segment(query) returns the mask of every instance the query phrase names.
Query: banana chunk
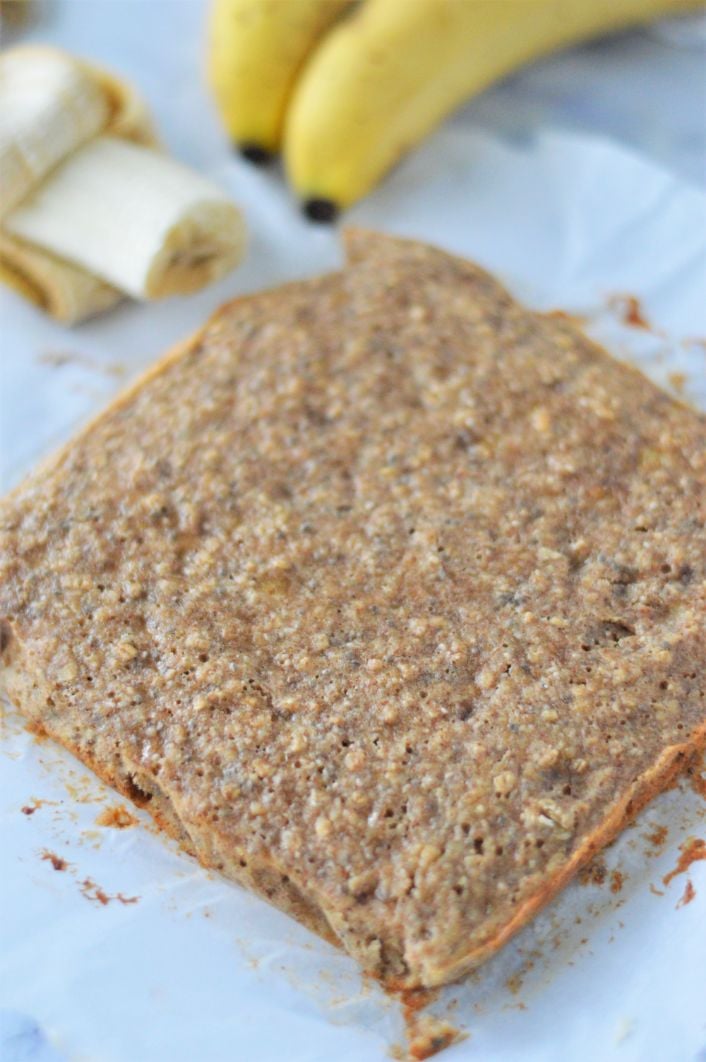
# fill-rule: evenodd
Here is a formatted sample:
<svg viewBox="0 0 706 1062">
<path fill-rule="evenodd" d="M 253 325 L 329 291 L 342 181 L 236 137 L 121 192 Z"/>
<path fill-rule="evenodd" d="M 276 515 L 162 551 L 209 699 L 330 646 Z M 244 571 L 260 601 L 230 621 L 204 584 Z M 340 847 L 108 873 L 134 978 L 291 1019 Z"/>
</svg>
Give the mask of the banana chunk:
<svg viewBox="0 0 706 1062">
<path fill-rule="evenodd" d="M 5 228 L 13 235 L 44 248 L 139 300 L 192 292 L 221 277 L 236 265 L 242 255 L 244 231 L 238 209 L 215 185 L 162 153 L 105 135 L 95 139 L 71 155 L 5 221 Z"/>
<path fill-rule="evenodd" d="M 107 94 L 89 72 L 70 56 L 49 47 L 37 46 L 19 46 L 0 55 L 0 161 L 0 218 L 14 208 L 41 179 L 60 161 L 104 128 L 109 122 L 111 110 Z"/>
<path fill-rule="evenodd" d="M 158 151 L 151 119 L 139 94 L 124 81 L 51 47 L 22 46 L 0 55 L 0 280 L 64 323 L 74 324 L 109 308 L 128 295 L 143 300 L 193 292 L 224 275 L 241 260 L 245 230 L 237 207 L 214 184 Z"/>
</svg>

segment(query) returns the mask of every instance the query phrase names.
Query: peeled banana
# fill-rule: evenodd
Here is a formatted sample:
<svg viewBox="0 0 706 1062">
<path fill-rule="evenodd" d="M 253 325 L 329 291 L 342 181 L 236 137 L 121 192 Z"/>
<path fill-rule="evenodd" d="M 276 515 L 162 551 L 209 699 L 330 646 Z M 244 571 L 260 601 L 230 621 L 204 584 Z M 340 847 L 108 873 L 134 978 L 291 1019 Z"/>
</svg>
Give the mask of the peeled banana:
<svg viewBox="0 0 706 1062">
<path fill-rule="evenodd" d="M 4 191 L 0 221 L 0 280 L 66 323 L 73 323 L 106 309 L 128 295 L 143 299 L 193 291 L 228 272 L 241 257 L 244 231 L 238 210 L 216 186 L 155 149 L 152 125 L 140 96 L 124 82 L 52 48 L 19 47 L 0 54 L 0 183 Z"/>
<path fill-rule="evenodd" d="M 285 111 L 292 88 L 304 62 L 321 37 L 352 0 L 214 0 L 211 12 L 208 66 L 210 81 L 227 130 L 244 155 L 256 163 L 263 163 L 280 147 Z"/>
<path fill-rule="evenodd" d="M 40 180 L 62 159 L 109 124 L 111 108 L 107 95 L 86 69 L 67 55 L 50 47 L 24 46 L 5 51 L 0 62 L 0 98 L 3 104 L 0 114 L 0 217 L 12 210 L 30 188 Z"/>
<path fill-rule="evenodd" d="M 525 62 L 573 42 L 655 17 L 701 8 L 702 0 L 365 0 L 352 15 L 330 31 L 314 53 L 298 81 L 286 118 L 284 153 L 288 177 L 311 218 L 329 220 L 340 210 L 365 195 L 406 151 L 418 142 L 460 103 Z"/>
<path fill-rule="evenodd" d="M 44 180 L 33 194 L 5 218 L 5 230 L 66 260 L 74 263 L 136 299 L 150 299 L 195 291 L 234 267 L 241 255 L 243 232 L 237 208 L 208 181 L 165 155 L 114 137 L 101 136 L 76 151 Z"/>
</svg>

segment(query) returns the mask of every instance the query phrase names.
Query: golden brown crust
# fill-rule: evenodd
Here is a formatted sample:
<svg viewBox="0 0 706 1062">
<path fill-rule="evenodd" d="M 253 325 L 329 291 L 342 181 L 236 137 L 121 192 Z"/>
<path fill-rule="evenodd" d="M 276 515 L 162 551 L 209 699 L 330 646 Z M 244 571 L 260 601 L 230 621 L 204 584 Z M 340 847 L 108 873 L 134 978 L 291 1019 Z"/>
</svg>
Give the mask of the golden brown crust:
<svg viewBox="0 0 706 1062">
<path fill-rule="evenodd" d="M 183 347 L 163 360 L 5 502 L 0 557 L 0 615 L 6 616 L 5 683 L 15 703 L 128 797 L 139 801 L 198 858 L 265 896 L 355 956 L 365 969 L 390 983 L 434 985 L 456 978 L 500 947 L 670 778 L 684 755 L 704 743 L 704 520 L 706 437 L 703 420 L 606 355 L 569 324 L 525 312 L 482 270 L 421 245 L 352 232 L 347 271 L 231 303 Z"/>
</svg>

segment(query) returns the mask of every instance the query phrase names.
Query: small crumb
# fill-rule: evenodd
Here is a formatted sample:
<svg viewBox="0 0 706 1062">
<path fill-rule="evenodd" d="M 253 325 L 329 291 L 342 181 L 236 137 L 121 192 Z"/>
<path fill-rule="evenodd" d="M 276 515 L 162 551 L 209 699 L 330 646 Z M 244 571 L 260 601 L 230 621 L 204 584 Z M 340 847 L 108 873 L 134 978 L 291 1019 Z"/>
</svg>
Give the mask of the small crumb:
<svg viewBox="0 0 706 1062">
<path fill-rule="evenodd" d="M 468 1037 L 449 1023 L 429 1015 L 424 1015 L 415 1019 L 408 1028 L 408 1053 L 410 1058 L 420 1062 L 431 1057 L 452 1044 Z"/>
<path fill-rule="evenodd" d="M 661 879 L 666 887 L 678 874 L 683 873 L 688 870 L 692 863 L 699 860 L 706 860 L 706 841 L 699 838 L 693 838 L 680 847 L 681 855 L 678 860 L 675 868 Z"/>
<path fill-rule="evenodd" d="M 612 870 L 610 877 L 610 889 L 611 893 L 616 894 L 621 891 L 624 883 L 625 876 L 619 870 Z"/>
<path fill-rule="evenodd" d="M 645 839 L 654 849 L 658 849 L 662 847 L 667 839 L 668 835 L 668 828 L 665 826 L 658 826 L 650 833 L 645 835 Z M 658 853 L 652 852 L 647 854 L 655 855 Z"/>
<path fill-rule="evenodd" d="M 137 824 L 139 820 L 124 807 L 124 804 L 105 808 L 95 820 L 97 825 L 119 829 L 123 829 L 131 827 Z"/>
<path fill-rule="evenodd" d="M 683 907 L 690 903 L 696 897 L 696 891 L 690 879 L 688 879 L 682 896 L 676 905 L 676 909 Z"/>
<path fill-rule="evenodd" d="M 70 865 L 65 859 L 46 849 L 44 849 L 41 854 L 41 860 L 51 862 L 52 866 L 55 871 L 64 871 L 68 869 Z"/>
<path fill-rule="evenodd" d="M 651 326 L 644 313 L 639 300 L 636 296 L 628 294 L 620 294 L 614 296 L 609 299 L 609 307 L 619 313 L 623 323 L 628 326 L 645 330 L 650 330 Z"/>
</svg>

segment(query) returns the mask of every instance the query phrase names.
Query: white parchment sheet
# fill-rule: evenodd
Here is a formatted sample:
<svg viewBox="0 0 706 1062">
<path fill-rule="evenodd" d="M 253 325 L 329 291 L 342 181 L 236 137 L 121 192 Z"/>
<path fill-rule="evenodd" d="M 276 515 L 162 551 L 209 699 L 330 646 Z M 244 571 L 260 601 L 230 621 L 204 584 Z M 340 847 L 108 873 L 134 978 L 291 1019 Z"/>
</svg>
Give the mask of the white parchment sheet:
<svg viewBox="0 0 706 1062">
<path fill-rule="evenodd" d="M 0 747 L 0 1059 L 85 1062 L 354 1062 L 384 1059 L 391 1044 L 404 1039 L 398 1007 L 361 979 L 351 961 L 257 899 L 201 869 L 166 839 L 141 825 L 119 830 L 95 821 L 119 800 L 65 753 L 28 735 L 11 709 L 5 710 Z M 657 382 L 706 410 L 706 198 L 610 143 L 557 133 L 529 142 L 500 142 L 473 130 L 451 128 L 436 135 L 349 217 L 350 221 L 426 239 L 480 260 L 532 306 L 580 313 L 617 356 L 636 362 Z M 705 804 L 686 784 L 660 798 L 606 855 L 608 875 L 604 885 L 575 885 L 467 983 L 447 990 L 432 1009 L 470 1034 L 442 1057 L 451 1060 L 547 1062 L 693 1062 L 706 1060 L 706 861 L 662 885 L 688 837 L 706 836 Z M 68 333 L 4 290 L 0 294 L 1 351 L 0 418 L 4 486 L 9 486 L 162 351 L 197 327 L 211 310 L 232 295 L 333 267 L 340 259 L 336 231 L 312 227 L 298 217 L 277 174 L 255 172 L 224 152 L 209 169 L 245 208 L 251 234 L 249 257 L 240 271 L 197 297 L 145 307 L 128 304 L 101 319 Z M 623 324 L 619 295 L 636 295 L 651 330 Z M 669 828 L 661 847 L 652 842 L 660 825 Z M 696 896 L 679 906 L 689 879 Z M 56 871 L 47 852 L 68 863 Z"/>
</svg>

